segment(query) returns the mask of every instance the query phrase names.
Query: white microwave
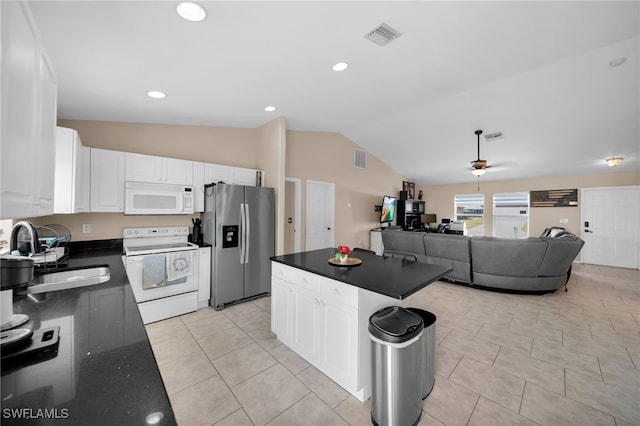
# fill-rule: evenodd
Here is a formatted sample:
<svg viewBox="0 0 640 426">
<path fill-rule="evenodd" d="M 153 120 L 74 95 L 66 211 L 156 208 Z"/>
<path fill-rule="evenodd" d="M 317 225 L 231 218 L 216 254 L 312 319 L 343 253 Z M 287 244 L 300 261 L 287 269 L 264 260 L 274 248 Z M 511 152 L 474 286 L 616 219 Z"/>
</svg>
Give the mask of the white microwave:
<svg viewBox="0 0 640 426">
<path fill-rule="evenodd" d="M 193 214 L 193 187 L 186 185 L 180 185 L 156 183 L 128 182 L 125 182 L 125 209 L 124 213 L 130 215 L 189 214 Z"/>
</svg>

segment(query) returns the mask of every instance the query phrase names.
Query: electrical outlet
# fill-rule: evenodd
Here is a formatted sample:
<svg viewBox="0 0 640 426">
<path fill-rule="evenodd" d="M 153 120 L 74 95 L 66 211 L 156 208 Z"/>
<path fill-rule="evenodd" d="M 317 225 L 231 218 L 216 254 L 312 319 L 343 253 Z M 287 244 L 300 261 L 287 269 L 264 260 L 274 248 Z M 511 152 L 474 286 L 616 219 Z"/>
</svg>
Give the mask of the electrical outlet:
<svg viewBox="0 0 640 426">
<path fill-rule="evenodd" d="M 559 222 L 562 223 L 567 223 L 569 222 L 568 218 L 560 218 Z"/>
<path fill-rule="evenodd" d="M 82 232 L 86 234 L 91 232 L 91 224 L 83 224 L 82 227 Z"/>
</svg>

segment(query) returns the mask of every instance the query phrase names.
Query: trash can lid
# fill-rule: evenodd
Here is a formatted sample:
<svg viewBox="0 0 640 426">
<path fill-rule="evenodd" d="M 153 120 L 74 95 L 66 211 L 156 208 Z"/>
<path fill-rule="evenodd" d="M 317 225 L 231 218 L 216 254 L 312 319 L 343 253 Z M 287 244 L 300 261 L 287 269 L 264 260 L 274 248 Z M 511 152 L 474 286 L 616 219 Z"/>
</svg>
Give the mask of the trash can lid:
<svg viewBox="0 0 640 426">
<path fill-rule="evenodd" d="M 422 318 L 424 323 L 424 328 L 426 328 L 432 326 L 436 321 L 436 315 L 428 311 L 418 308 L 410 307 L 406 308 L 406 309 Z"/>
<path fill-rule="evenodd" d="M 370 316 L 368 329 L 371 335 L 384 342 L 397 343 L 401 343 L 409 340 L 420 334 L 424 326 L 422 318 L 404 308 L 397 306 L 392 306 L 381 309 Z"/>
</svg>

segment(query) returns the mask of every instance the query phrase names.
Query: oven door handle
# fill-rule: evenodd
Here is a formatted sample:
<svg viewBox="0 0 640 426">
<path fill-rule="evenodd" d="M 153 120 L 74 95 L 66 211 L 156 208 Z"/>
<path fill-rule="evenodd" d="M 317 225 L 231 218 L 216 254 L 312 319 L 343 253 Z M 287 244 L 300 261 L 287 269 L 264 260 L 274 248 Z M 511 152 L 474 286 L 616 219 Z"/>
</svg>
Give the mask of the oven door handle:
<svg viewBox="0 0 640 426">
<path fill-rule="evenodd" d="M 241 202 L 240 207 L 240 228 L 239 233 L 240 233 L 239 237 L 240 255 L 240 264 L 244 264 L 245 254 L 245 228 L 246 224 L 245 213 L 245 204 Z"/>
</svg>

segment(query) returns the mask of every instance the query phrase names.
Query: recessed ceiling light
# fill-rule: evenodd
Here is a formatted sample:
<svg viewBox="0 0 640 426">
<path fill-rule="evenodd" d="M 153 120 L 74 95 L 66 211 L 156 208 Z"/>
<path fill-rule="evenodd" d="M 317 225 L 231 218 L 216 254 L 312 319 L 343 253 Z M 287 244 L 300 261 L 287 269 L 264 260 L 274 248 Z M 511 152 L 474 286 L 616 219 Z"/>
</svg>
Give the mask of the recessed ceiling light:
<svg viewBox="0 0 640 426">
<path fill-rule="evenodd" d="M 617 58 L 609 62 L 609 66 L 612 67 L 617 67 L 625 63 L 627 59 L 626 57 L 619 57 L 621 58 Z"/>
<path fill-rule="evenodd" d="M 159 91 L 149 91 L 148 93 L 147 91 L 147 96 L 152 97 L 150 98 L 160 99 L 164 98 L 167 96 L 166 93 Z"/>
<path fill-rule="evenodd" d="M 343 62 L 340 62 L 333 65 L 332 69 L 337 72 L 343 71 L 347 69 L 349 65 L 347 63 Z"/>
<path fill-rule="evenodd" d="M 266 107 L 263 109 L 267 112 L 272 112 L 276 110 L 276 107 L 271 105 Z"/>
<path fill-rule="evenodd" d="M 204 20 L 206 17 L 206 13 L 205 9 L 201 6 L 195 3 L 191 2 L 181 2 L 177 7 L 177 11 L 180 16 L 188 21 L 197 22 Z"/>
</svg>

